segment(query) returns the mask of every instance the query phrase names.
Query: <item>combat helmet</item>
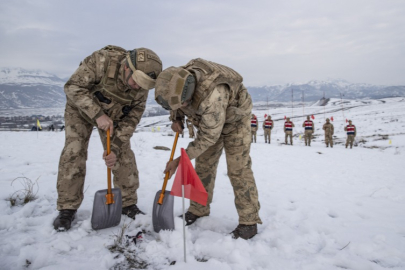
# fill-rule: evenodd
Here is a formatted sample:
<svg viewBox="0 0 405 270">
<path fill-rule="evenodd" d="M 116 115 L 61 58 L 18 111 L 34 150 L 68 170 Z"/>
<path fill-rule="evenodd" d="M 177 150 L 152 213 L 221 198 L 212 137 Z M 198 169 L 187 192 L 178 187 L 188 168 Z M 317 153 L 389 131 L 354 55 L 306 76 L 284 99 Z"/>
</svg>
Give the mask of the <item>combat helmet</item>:
<svg viewBox="0 0 405 270">
<path fill-rule="evenodd" d="M 180 108 L 185 101 L 191 102 L 192 97 L 195 89 L 196 83 L 195 77 L 187 70 L 179 67 L 170 67 L 166 69 L 157 77 L 155 91 L 155 99 L 157 103 L 167 110 L 176 110 Z"/>
<path fill-rule="evenodd" d="M 146 48 L 137 48 L 127 52 L 126 58 L 129 67 L 132 71 L 132 77 L 134 80 L 141 88 L 149 90 L 155 87 L 156 79 L 162 71 L 162 62 L 157 54 L 151 50 Z"/>
<path fill-rule="evenodd" d="M 326 122 L 329 122 L 331 120 L 328 118 L 326 118 Z"/>
</svg>

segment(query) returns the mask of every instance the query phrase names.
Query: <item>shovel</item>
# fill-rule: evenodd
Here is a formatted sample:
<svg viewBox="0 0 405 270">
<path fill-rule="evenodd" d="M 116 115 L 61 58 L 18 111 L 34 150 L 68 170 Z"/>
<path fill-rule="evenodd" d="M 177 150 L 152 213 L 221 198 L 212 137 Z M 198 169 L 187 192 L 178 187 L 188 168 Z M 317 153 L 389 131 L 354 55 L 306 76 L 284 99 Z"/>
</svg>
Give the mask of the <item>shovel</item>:
<svg viewBox="0 0 405 270">
<path fill-rule="evenodd" d="M 174 217 L 173 213 L 174 203 L 174 196 L 170 195 L 170 191 L 165 191 L 169 176 L 169 172 L 167 172 L 164 181 L 162 189 L 157 192 L 155 196 L 153 207 L 152 220 L 154 231 L 158 233 L 161 230 L 174 230 L 175 226 L 174 225 Z M 174 156 L 175 151 L 179 135 L 177 131 L 175 138 L 172 149 L 170 159 L 169 161 L 172 161 Z"/>
<path fill-rule="evenodd" d="M 122 199 L 121 190 L 118 188 L 111 188 L 111 168 L 107 168 L 108 189 L 100 190 L 95 193 L 94 200 L 92 216 L 91 220 L 92 228 L 96 230 L 113 227 L 119 225 L 121 220 L 122 208 Z M 107 155 L 111 153 L 110 146 L 110 132 L 111 131 L 107 130 Z"/>
</svg>

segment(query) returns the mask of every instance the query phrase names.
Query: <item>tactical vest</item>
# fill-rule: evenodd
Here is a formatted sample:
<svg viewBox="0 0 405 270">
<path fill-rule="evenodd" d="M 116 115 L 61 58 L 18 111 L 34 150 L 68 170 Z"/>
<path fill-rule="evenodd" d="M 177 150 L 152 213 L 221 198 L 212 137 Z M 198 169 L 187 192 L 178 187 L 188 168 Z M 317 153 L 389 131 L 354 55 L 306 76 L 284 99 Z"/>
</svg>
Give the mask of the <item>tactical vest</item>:
<svg viewBox="0 0 405 270">
<path fill-rule="evenodd" d="M 265 120 L 264 125 L 265 128 L 267 129 L 271 129 L 272 127 L 272 125 L 273 121 L 271 120 Z"/>
<path fill-rule="evenodd" d="M 255 118 L 251 119 L 251 127 L 257 127 L 257 120 L 258 119 Z"/>
<path fill-rule="evenodd" d="M 305 130 L 312 130 L 313 128 L 313 122 L 311 120 L 307 120 L 304 122 Z"/>
<path fill-rule="evenodd" d="M 145 93 L 142 89 L 136 90 L 132 89 L 125 85 L 118 85 L 118 78 L 120 74 L 121 63 L 126 56 L 126 50 L 120 47 L 110 45 L 100 49 L 106 51 L 104 65 L 104 74 L 99 83 L 94 86 L 90 91 L 94 101 L 100 106 L 105 114 L 111 118 L 114 122 L 119 121 L 129 113 L 137 104 L 133 104 L 135 100 L 139 99 L 139 97 Z M 92 120 L 87 117 L 84 113 L 81 113 L 83 117 L 87 119 L 90 123 L 95 124 Z"/>
<path fill-rule="evenodd" d="M 192 103 L 191 104 L 194 109 L 198 109 L 199 106 L 204 99 L 209 96 L 216 86 L 220 84 L 224 84 L 228 85 L 231 91 L 230 96 L 230 107 L 233 104 L 235 99 L 237 99 L 237 94 L 243 79 L 241 75 L 232 69 L 223 65 L 212 62 L 199 58 L 192 60 L 183 67 L 185 69 L 193 73 L 193 70 L 196 70 L 200 72 L 201 78 L 198 78 L 197 86 L 193 95 Z"/>
<path fill-rule="evenodd" d="M 285 128 L 285 130 L 288 131 L 292 131 L 292 122 L 285 122 L 285 126 L 284 124 Z"/>
<path fill-rule="evenodd" d="M 195 75 L 197 70 L 199 73 L 197 84 L 193 97 L 191 105 L 180 109 L 179 110 L 191 120 L 193 125 L 198 128 L 202 116 L 200 111 L 198 109 L 202 101 L 210 95 L 217 85 L 222 84 L 226 84 L 230 90 L 230 96 L 227 110 L 225 123 L 227 124 L 236 122 L 246 117 L 250 117 L 252 108 L 252 104 L 250 96 L 246 89 L 242 83 L 243 79 L 237 72 L 230 68 L 222 65 L 198 58 L 191 61 L 184 66 L 183 67 Z M 171 114 L 171 119 L 177 119 L 176 113 Z"/>
<path fill-rule="evenodd" d="M 99 91 L 107 98 L 112 100 L 124 106 L 126 105 L 130 106 L 135 97 L 137 90 L 134 90 L 128 87 L 125 89 L 119 89 L 117 83 L 122 60 L 125 58 L 127 51 L 120 47 L 116 46 L 109 45 L 101 49 L 107 51 L 106 58 L 104 65 L 105 73 L 101 80 L 99 84 L 95 85 L 91 91 L 92 94 Z"/>
<path fill-rule="evenodd" d="M 355 126 L 353 125 L 349 126 L 351 125 L 348 125 L 346 131 L 347 129 L 347 135 L 354 135 L 355 133 Z"/>
</svg>

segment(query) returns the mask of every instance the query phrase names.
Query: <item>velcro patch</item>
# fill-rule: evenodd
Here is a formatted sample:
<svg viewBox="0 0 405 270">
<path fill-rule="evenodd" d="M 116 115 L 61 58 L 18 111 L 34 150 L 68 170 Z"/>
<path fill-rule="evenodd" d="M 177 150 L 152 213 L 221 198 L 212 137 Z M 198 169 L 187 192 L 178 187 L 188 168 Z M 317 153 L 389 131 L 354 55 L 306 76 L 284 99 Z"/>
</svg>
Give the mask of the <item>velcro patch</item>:
<svg viewBox="0 0 405 270">
<path fill-rule="evenodd" d="M 143 51 L 137 51 L 137 62 L 145 62 L 145 52 Z"/>
<path fill-rule="evenodd" d="M 178 104 L 179 103 L 179 99 L 178 96 L 172 96 L 171 99 L 171 104 L 174 105 Z"/>
<path fill-rule="evenodd" d="M 176 84 L 175 94 L 177 94 L 178 95 L 182 93 L 185 81 L 184 79 L 178 78 Z"/>
</svg>

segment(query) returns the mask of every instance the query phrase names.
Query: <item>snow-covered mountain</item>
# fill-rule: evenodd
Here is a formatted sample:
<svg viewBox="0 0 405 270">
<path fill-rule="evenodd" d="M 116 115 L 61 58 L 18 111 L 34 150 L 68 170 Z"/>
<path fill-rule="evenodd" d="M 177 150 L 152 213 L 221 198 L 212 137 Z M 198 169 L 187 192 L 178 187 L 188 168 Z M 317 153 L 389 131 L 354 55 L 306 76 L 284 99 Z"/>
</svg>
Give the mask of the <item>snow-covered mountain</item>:
<svg viewBox="0 0 405 270">
<path fill-rule="evenodd" d="M 5 68 L 0 70 L 0 109 L 34 108 L 42 108 L 64 106 L 65 100 L 65 95 L 63 91 L 64 80 L 50 73 L 39 70 L 27 70 L 20 68 Z"/>
<path fill-rule="evenodd" d="M 341 79 L 334 80 L 331 79 L 324 81 L 313 80 L 306 83 L 296 83 L 281 85 L 258 87 L 247 87 L 251 95 L 254 102 L 263 101 L 271 101 L 288 102 L 293 98 L 294 101 L 302 101 L 304 95 L 304 101 L 317 101 L 325 95 L 326 98 L 340 98 L 341 93 L 345 99 L 362 99 L 366 98 L 371 99 L 375 99 L 391 97 L 401 97 L 405 96 L 405 86 L 383 86 L 360 83 L 351 83 Z"/>
<path fill-rule="evenodd" d="M 267 101 L 287 102 L 291 101 L 293 89 L 293 97 L 294 101 L 301 101 L 304 92 L 304 101 L 309 102 L 318 100 L 323 97 L 324 93 L 326 98 L 340 98 L 341 93 L 344 99 L 376 99 L 390 97 L 405 97 L 405 86 L 381 86 L 366 84 L 354 84 L 341 79 L 335 80 L 330 79 L 325 81 L 312 80 L 306 83 L 292 83 L 284 85 L 280 85 L 257 87 L 247 87 L 251 95 L 254 102 Z M 65 103 L 66 98 L 62 88 L 67 79 L 62 79 L 53 74 L 39 70 L 28 70 L 20 68 L 5 68 L 0 70 L 0 109 L 42 108 L 57 107 L 63 107 Z M 148 104 L 155 104 L 153 90 L 149 93 Z"/>
</svg>

